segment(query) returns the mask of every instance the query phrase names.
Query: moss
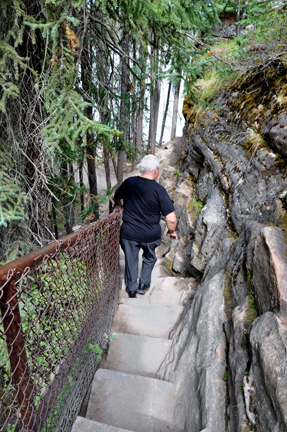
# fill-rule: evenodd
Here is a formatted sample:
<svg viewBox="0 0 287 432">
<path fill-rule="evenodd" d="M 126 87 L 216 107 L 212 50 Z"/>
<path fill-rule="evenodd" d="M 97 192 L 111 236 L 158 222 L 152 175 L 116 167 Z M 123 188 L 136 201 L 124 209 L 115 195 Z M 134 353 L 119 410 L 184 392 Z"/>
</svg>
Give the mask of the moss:
<svg viewBox="0 0 287 432">
<path fill-rule="evenodd" d="M 218 113 L 214 113 L 211 117 L 208 118 L 200 124 L 203 126 L 207 126 L 205 125 L 208 124 L 210 122 L 214 121 L 218 121 L 219 117 Z"/>
<path fill-rule="evenodd" d="M 237 232 L 232 230 L 230 227 L 230 235 L 229 233 L 228 238 L 233 238 L 237 239 L 239 236 Z"/>
<path fill-rule="evenodd" d="M 280 227 L 282 231 L 285 243 L 287 244 L 287 213 L 285 212 L 282 216 L 281 226 Z M 286 248 L 285 254 L 287 257 L 287 246 Z"/>
<path fill-rule="evenodd" d="M 253 294 L 249 294 L 248 299 L 248 307 L 246 313 L 246 323 L 250 326 L 253 322 L 258 316 L 258 314 L 255 303 L 254 296 Z"/>
<path fill-rule="evenodd" d="M 248 157 L 250 157 L 254 155 L 259 149 L 264 148 L 268 148 L 268 144 L 259 134 L 255 133 L 250 136 L 250 137 L 243 145 L 243 147 L 245 150 Z"/>
<path fill-rule="evenodd" d="M 228 273 L 226 271 L 225 275 L 224 288 L 223 294 L 224 298 L 225 312 L 228 319 L 230 319 L 232 315 L 233 305 L 230 289 L 231 285 L 231 279 Z"/>
<path fill-rule="evenodd" d="M 287 96 L 287 84 L 285 84 L 281 89 L 281 93 L 283 96 Z"/>
<path fill-rule="evenodd" d="M 246 74 L 238 74 L 236 78 L 230 87 L 230 91 L 239 92 L 240 96 L 236 100 L 231 100 L 230 105 L 231 109 L 236 113 L 240 112 L 241 120 L 253 125 L 256 119 L 257 126 L 258 131 L 266 118 L 267 111 L 271 103 L 274 102 L 271 98 L 274 93 L 278 96 L 271 108 L 271 114 L 277 114 L 286 110 L 287 98 L 287 77 L 285 72 L 282 68 L 278 73 L 278 69 L 271 66 L 257 72 L 252 71 Z M 275 92 L 270 92 L 271 87 Z M 258 108 L 261 104 L 262 108 Z"/>
<path fill-rule="evenodd" d="M 208 111 L 208 108 L 204 108 L 201 106 L 199 106 L 196 111 L 195 113 L 194 122 L 194 127 L 197 127 L 202 121 Z"/>
<path fill-rule="evenodd" d="M 165 258 L 164 265 L 165 270 L 172 276 L 176 276 L 176 274 L 173 270 L 172 267 L 173 263 L 167 258 Z"/>
<path fill-rule="evenodd" d="M 197 219 L 203 207 L 203 203 L 200 201 L 194 196 L 192 196 L 189 201 L 187 208 L 188 211 L 192 218 L 193 219 Z"/>
<path fill-rule="evenodd" d="M 287 167 L 287 159 L 282 156 L 281 154 L 277 153 L 276 154 L 276 159 L 275 159 L 277 164 L 281 169 L 285 171 Z"/>
<path fill-rule="evenodd" d="M 186 235 L 185 237 L 184 235 L 181 239 L 181 241 L 183 241 L 187 246 L 188 242 Z"/>
<path fill-rule="evenodd" d="M 195 177 L 191 174 L 190 173 L 187 179 L 192 182 L 195 182 Z"/>
<path fill-rule="evenodd" d="M 246 323 L 249 327 L 258 316 L 255 299 L 254 293 L 252 287 L 252 278 L 253 276 L 252 271 L 248 271 L 247 274 L 247 280 L 249 288 L 248 302 L 248 306 L 246 312 Z"/>
<path fill-rule="evenodd" d="M 223 380 L 226 381 L 228 380 L 228 364 L 226 364 L 225 367 L 225 371 L 222 377 Z"/>
</svg>

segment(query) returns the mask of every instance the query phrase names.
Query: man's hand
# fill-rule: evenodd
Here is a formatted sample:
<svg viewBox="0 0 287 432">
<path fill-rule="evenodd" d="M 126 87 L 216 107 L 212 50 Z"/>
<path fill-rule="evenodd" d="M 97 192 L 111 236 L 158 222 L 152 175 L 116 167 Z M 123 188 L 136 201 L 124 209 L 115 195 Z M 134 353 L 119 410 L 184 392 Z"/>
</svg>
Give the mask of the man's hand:
<svg viewBox="0 0 287 432">
<path fill-rule="evenodd" d="M 169 238 L 177 240 L 178 238 L 178 237 L 175 231 L 171 232 L 168 231 L 166 235 L 166 237 L 171 237 Z"/>
<path fill-rule="evenodd" d="M 177 225 L 177 221 L 176 216 L 174 212 L 171 213 L 165 216 L 166 221 L 168 230 L 166 236 L 171 238 L 172 239 L 178 239 L 178 237 L 175 231 L 176 225 Z"/>
<path fill-rule="evenodd" d="M 119 207 L 123 208 L 123 205 L 122 200 L 117 200 L 113 198 L 113 208 L 118 207 L 116 206 L 121 206 Z"/>
</svg>

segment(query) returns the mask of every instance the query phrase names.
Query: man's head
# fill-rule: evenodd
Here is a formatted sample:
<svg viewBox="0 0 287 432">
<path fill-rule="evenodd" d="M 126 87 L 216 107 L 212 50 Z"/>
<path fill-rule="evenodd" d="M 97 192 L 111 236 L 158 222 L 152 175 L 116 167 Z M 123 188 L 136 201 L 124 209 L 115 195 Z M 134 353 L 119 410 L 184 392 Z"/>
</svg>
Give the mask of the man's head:
<svg viewBox="0 0 287 432">
<path fill-rule="evenodd" d="M 150 173 L 154 171 L 157 167 L 159 170 L 160 165 L 159 161 L 157 157 L 153 155 L 146 155 L 141 161 L 139 165 L 139 170 L 141 175 Z"/>
</svg>

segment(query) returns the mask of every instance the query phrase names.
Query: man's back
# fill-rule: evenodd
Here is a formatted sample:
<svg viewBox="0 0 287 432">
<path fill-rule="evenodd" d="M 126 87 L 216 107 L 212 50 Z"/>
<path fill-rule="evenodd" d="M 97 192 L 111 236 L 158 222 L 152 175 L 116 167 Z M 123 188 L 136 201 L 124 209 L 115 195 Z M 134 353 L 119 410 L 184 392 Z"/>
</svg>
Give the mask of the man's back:
<svg viewBox="0 0 287 432">
<path fill-rule="evenodd" d="M 122 230 L 122 237 L 130 240 L 151 242 L 161 238 L 161 231 L 159 223 L 161 213 L 165 216 L 174 210 L 172 203 L 164 188 L 155 181 L 141 177 L 129 177 L 118 189 L 115 195 L 115 199 L 124 199 L 123 223 Z"/>
</svg>

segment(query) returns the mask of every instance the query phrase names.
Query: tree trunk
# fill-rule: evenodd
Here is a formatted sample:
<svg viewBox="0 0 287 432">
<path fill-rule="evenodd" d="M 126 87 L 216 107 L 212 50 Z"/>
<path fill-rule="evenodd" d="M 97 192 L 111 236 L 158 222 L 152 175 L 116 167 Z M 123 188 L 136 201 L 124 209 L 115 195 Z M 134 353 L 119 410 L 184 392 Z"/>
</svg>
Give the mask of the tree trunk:
<svg viewBox="0 0 287 432">
<path fill-rule="evenodd" d="M 112 161 L 115 174 L 115 175 L 118 181 L 117 174 L 117 166 L 115 154 L 110 152 L 110 156 Z"/>
<path fill-rule="evenodd" d="M 143 127 L 144 107 L 144 97 L 145 89 L 144 85 L 141 85 L 140 88 L 139 108 L 138 122 L 137 129 L 137 136 L 136 145 L 139 152 L 143 151 L 142 150 L 142 141 Z M 137 164 L 140 161 L 141 157 L 140 153 L 137 153 L 136 160 Z"/>
<path fill-rule="evenodd" d="M 238 24 L 240 20 L 241 10 L 240 11 L 241 0 L 237 0 L 238 7 L 236 13 L 236 37 L 239 37 L 241 32 L 241 28 L 239 27 L 242 27 Z"/>
<path fill-rule="evenodd" d="M 54 198 L 52 198 L 52 209 L 51 214 L 52 212 L 52 218 L 53 226 L 55 234 L 55 237 L 58 241 L 58 231 L 57 218 L 55 206 L 56 202 Z"/>
<path fill-rule="evenodd" d="M 66 193 L 61 198 L 65 222 L 65 227 L 66 233 L 67 235 L 72 233 L 73 221 L 73 205 L 70 194 Z M 61 175 L 65 182 L 68 185 L 71 180 L 69 171 L 70 167 L 67 163 L 68 162 L 62 162 L 61 171 Z"/>
<path fill-rule="evenodd" d="M 166 119 L 168 110 L 170 95 L 171 87 L 171 83 L 169 83 L 168 90 L 167 98 L 166 103 L 163 119 L 162 124 L 161 133 L 159 142 L 159 146 L 161 146 L 162 145 L 162 141 L 165 127 Z"/>
<path fill-rule="evenodd" d="M 148 150 L 151 154 L 155 154 L 155 138 L 156 134 L 155 127 L 155 102 L 154 85 L 151 86 L 150 105 L 150 118 L 149 133 Z"/>
<path fill-rule="evenodd" d="M 179 80 L 175 87 L 174 97 L 173 114 L 172 122 L 171 135 L 171 141 L 176 135 L 176 129 L 177 121 L 178 107 L 179 101 L 180 87 L 181 81 Z"/>
<path fill-rule="evenodd" d="M 158 124 L 159 110 L 160 101 L 161 85 L 161 81 L 162 80 L 158 79 L 156 81 L 155 91 L 154 104 L 155 117 L 154 126 L 154 147 L 156 144 L 157 128 Z"/>
<path fill-rule="evenodd" d="M 144 107 L 145 85 L 146 84 L 142 83 L 140 84 L 139 101 L 139 112 L 138 117 L 137 132 L 137 136 L 136 145 L 139 152 L 142 152 L 142 141 L 143 129 Z M 143 49 L 144 48 L 140 47 L 139 54 L 140 59 L 143 59 L 142 64 L 143 62 L 143 67 L 146 67 L 146 55 L 144 55 Z M 140 153 L 137 153 L 136 161 L 138 164 L 141 158 L 141 157 Z"/>
<path fill-rule="evenodd" d="M 98 192 L 97 187 L 97 181 L 95 165 L 95 156 L 94 141 L 93 137 L 89 133 L 88 136 L 88 140 L 89 138 L 87 149 L 87 159 L 88 177 L 90 193 L 91 207 L 92 216 L 90 220 L 93 221 L 99 219 L 99 207 L 97 201 L 97 196 Z"/>
<path fill-rule="evenodd" d="M 136 147 L 136 123 L 135 114 L 136 116 L 135 109 L 135 104 L 133 100 L 133 104 L 132 115 L 131 121 L 132 139 L 132 144 L 135 149 Z M 132 170 L 134 169 L 134 165 L 135 157 L 133 157 L 132 162 Z"/>
<path fill-rule="evenodd" d="M 105 89 L 109 86 L 110 72 L 110 68 L 109 61 L 110 61 L 108 48 L 101 40 L 98 43 L 96 71 L 99 84 L 97 95 L 97 105 L 100 116 L 100 120 L 102 124 L 106 125 L 110 125 L 112 115 L 111 114 L 111 110 L 109 109 L 110 95 Z M 103 153 L 104 163 L 106 182 L 106 187 L 107 191 L 111 189 L 111 177 L 110 168 L 109 153 L 109 149 L 105 142 L 102 143 L 103 149 Z"/>
<path fill-rule="evenodd" d="M 154 45 L 154 38 L 152 35 L 151 54 L 151 74 L 150 72 L 151 77 L 150 96 L 150 120 L 149 129 L 148 148 L 149 149 L 151 154 L 155 154 L 155 147 L 156 133 L 155 124 L 156 126 L 155 119 L 155 98 L 156 100 L 155 91 L 154 79 L 155 67 L 155 49 L 153 43 Z"/>
<path fill-rule="evenodd" d="M 31 27 L 25 26 L 23 34 L 23 43 L 17 47 L 18 54 L 22 57 L 28 58 L 28 68 L 24 70 L 20 70 L 20 75 L 18 79 L 19 84 L 20 129 L 17 133 L 21 138 L 22 143 L 27 143 L 25 148 L 22 148 L 23 152 L 27 157 L 24 163 L 27 188 L 27 194 L 30 198 L 28 206 L 29 210 L 29 225 L 34 238 L 39 246 L 43 246 L 50 237 L 50 233 L 48 229 L 49 223 L 49 200 L 47 194 L 47 190 L 43 181 L 42 169 L 45 158 L 43 154 L 43 138 L 41 133 L 43 126 L 43 115 L 42 98 L 35 85 L 35 76 L 31 70 L 37 71 L 40 76 L 42 69 L 42 51 L 44 47 L 43 39 L 40 30 L 35 31 L 36 44 L 32 44 Z M 31 0 L 24 0 L 23 8 L 26 9 L 27 14 L 36 18 L 42 12 L 39 3 Z"/>
<path fill-rule="evenodd" d="M 135 92 L 136 84 L 136 80 L 134 75 L 133 77 L 133 81 L 131 93 L 131 113 L 132 111 L 131 120 L 131 127 L 130 129 L 131 131 L 133 151 L 135 152 L 136 150 L 136 99 L 135 101 L 136 95 L 136 90 Z M 136 58 L 136 46 L 134 42 L 133 47 L 133 57 Z M 132 160 L 132 166 L 131 171 L 133 171 L 134 167 L 135 157 L 133 157 Z"/>
<path fill-rule="evenodd" d="M 128 61 L 127 57 L 122 57 L 122 62 L 121 85 L 121 90 L 120 113 L 120 125 L 119 129 L 123 132 L 123 136 L 119 137 L 120 144 L 123 144 L 127 137 L 128 126 L 127 117 L 127 110 L 126 103 L 127 105 L 128 83 Z M 119 145 L 118 154 L 118 159 L 117 174 L 118 186 L 123 182 L 123 173 L 124 155 L 124 151 Z M 122 48 L 125 53 L 128 49 L 128 35 L 124 33 L 123 37 Z"/>
<path fill-rule="evenodd" d="M 156 145 L 157 127 L 158 127 L 159 109 L 160 104 L 161 88 L 161 80 L 158 76 L 156 80 L 155 93 L 155 98 L 154 102 L 155 106 L 155 125 L 154 127 L 155 131 L 155 135 L 154 140 Z M 159 70 L 159 47 L 155 55 L 156 71 L 158 74 Z M 162 51 L 160 65 L 162 65 L 163 57 L 163 53 Z"/>
<path fill-rule="evenodd" d="M 73 231 L 72 229 L 74 225 L 75 221 L 75 202 L 76 196 L 73 196 L 69 206 L 69 221 L 71 228 L 71 232 Z M 73 186 L 75 183 L 74 170 L 73 163 L 70 163 L 68 166 L 69 171 L 68 172 L 69 177 L 69 181 Z"/>
<path fill-rule="evenodd" d="M 108 148 L 104 145 L 103 145 L 104 163 L 106 180 L 106 184 L 107 190 L 110 190 L 111 188 L 111 180 L 110 165 L 109 156 L 109 152 Z"/>
<path fill-rule="evenodd" d="M 99 217 L 99 208 L 97 200 L 97 196 L 98 192 L 97 187 L 97 179 L 96 174 L 95 159 L 94 136 L 87 131 L 87 159 L 88 177 L 90 193 L 91 209 L 92 216 L 90 220 L 93 221 L 97 220 Z M 84 42 L 85 49 L 82 54 L 81 71 L 82 83 L 84 91 L 89 95 L 91 91 L 92 69 L 90 52 L 91 48 L 86 38 Z M 86 114 L 89 119 L 93 119 L 93 109 L 91 105 L 86 108 Z"/>
<path fill-rule="evenodd" d="M 83 189 L 84 185 L 83 180 L 83 156 L 79 165 L 79 178 L 80 190 L 80 194 L 81 212 L 85 211 L 84 210 L 84 194 Z"/>
</svg>

